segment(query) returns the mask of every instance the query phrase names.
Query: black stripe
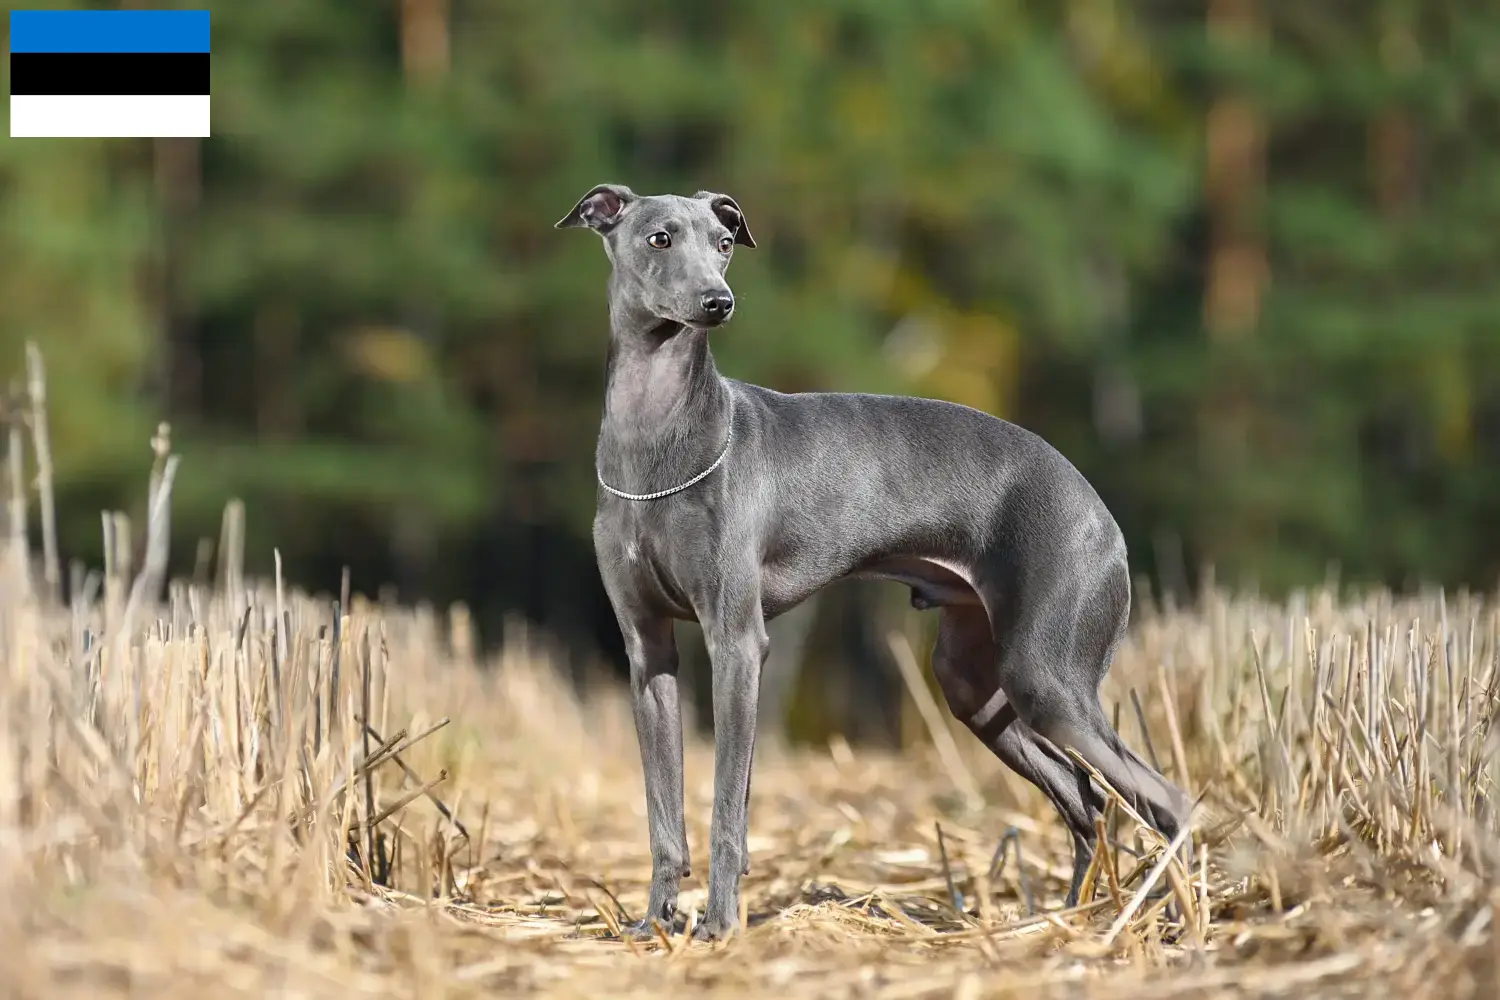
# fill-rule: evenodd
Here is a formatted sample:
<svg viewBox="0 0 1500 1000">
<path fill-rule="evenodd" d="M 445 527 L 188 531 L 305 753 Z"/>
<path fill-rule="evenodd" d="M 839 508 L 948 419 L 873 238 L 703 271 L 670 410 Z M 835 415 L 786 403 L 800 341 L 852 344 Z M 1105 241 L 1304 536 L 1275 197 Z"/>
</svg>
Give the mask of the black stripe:
<svg viewBox="0 0 1500 1000">
<path fill-rule="evenodd" d="M 208 95 L 210 91 L 210 53 L 10 53 L 11 78 L 10 93 L 14 95 Z"/>
</svg>

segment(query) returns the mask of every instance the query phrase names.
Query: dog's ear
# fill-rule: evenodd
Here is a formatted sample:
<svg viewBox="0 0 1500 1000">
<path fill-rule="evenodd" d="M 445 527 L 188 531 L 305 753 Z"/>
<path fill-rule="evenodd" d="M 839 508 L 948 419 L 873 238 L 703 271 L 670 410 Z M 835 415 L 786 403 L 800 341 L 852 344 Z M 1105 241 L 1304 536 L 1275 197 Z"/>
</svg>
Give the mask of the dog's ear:
<svg viewBox="0 0 1500 1000">
<path fill-rule="evenodd" d="M 555 224 L 556 229 L 586 227 L 602 232 L 616 224 L 627 209 L 638 197 L 631 189 L 622 185 L 601 184 L 590 190 L 573 208 L 570 212 Z"/>
<path fill-rule="evenodd" d="M 735 200 L 727 195 L 704 191 L 700 191 L 695 195 L 696 199 L 708 201 L 711 209 L 725 226 L 735 234 L 733 242 L 753 249 L 756 245 L 743 212 Z"/>
</svg>

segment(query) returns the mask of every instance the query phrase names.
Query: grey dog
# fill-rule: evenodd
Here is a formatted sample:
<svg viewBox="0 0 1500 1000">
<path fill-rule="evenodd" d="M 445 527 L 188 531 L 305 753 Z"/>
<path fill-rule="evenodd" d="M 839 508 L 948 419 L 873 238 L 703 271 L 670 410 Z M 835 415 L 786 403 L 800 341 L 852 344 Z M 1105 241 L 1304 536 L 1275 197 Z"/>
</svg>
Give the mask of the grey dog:
<svg viewBox="0 0 1500 1000">
<path fill-rule="evenodd" d="M 691 873 L 684 821 L 682 737 L 673 620 L 699 621 L 711 660 L 715 759 L 707 906 L 694 936 L 711 940 L 731 934 L 738 922 L 739 878 L 748 871 L 747 816 L 760 671 L 768 649 L 766 623 L 833 581 L 851 577 L 885 578 L 910 586 L 914 606 L 942 609 L 932 665 L 950 708 L 1001 760 L 1044 792 L 1063 817 L 1076 845 L 1070 906 L 1092 857 L 1102 793 L 1062 747 L 1071 746 L 1169 839 L 1188 821 L 1188 798 L 1124 745 L 1101 708 L 1097 691 L 1128 623 L 1130 584 L 1123 534 L 1094 489 L 1068 460 L 1032 432 L 968 407 L 929 399 L 842 393 L 780 393 L 720 376 L 709 348 L 710 333 L 730 320 L 736 303 L 724 276 L 736 246 L 756 246 L 736 200 L 723 194 L 639 196 L 623 185 L 599 185 L 587 193 L 556 227 L 588 227 L 601 234 L 612 268 L 607 287 L 611 331 L 603 418 L 597 444 L 598 505 L 593 531 L 598 566 L 624 638 L 645 782 L 653 873 L 647 915 L 632 931 L 649 935 L 654 919 L 673 924 L 681 878 Z"/>
</svg>

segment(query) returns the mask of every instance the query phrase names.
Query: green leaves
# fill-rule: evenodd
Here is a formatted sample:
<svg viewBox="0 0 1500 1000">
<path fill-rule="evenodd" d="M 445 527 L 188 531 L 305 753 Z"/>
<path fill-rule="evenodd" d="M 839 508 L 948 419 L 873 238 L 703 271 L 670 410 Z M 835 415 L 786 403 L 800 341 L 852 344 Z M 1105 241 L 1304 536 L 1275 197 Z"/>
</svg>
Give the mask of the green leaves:
<svg viewBox="0 0 1500 1000">
<path fill-rule="evenodd" d="M 426 504 L 447 552 L 474 534 L 481 517 L 548 517 L 585 539 L 592 505 L 591 461 L 607 339 L 603 260 L 596 243 L 549 227 L 587 186 L 611 178 L 646 192 L 708 188 L 733 193 L 754 221 L 760 249 L 739 254 L 731 277 L 743 308 L 714 344 L 723 371 L 783 389 L 832 388 L 928 393 L 986 407 L 1041 431 L 1099 482 L 1140 554 L 1163 525 L 1184 534 L 1190 558 L 1281 583 L 1333 556 L 1387 579 L 1432 568 L 1480 581 L 1500 556 L 1484 506 L 1500 487 L 1486 416 L 1500 307 L 1493 257 L 1500 209 L 1492 120 L 1500 83 L 1485 44 L 1497 17 L 1475 2 L 1423 14 L 1413 4 L 1257 5 L 1266 44 L 1238 48 L 1211 41 L 1198 6 L 1105 2 L 773 0 L 711 8 L 696 0 L 451 4 L 444 17 L 447 71 L 408 80 L 403 63 L 403 8 L 261 0 L 215 12 L 214 132 L 185 181 L 163 179 L 159 148 L 137 141 L 0 144 L 0 381 L 18 370 L 22 338 L 40 338 L 53 371 L 54 433 L 63 503 L 128 502 L 156 419 L 168 416 L 189 459 L 179 487 L 187 524 L 211 524 L 229 493 L 302 500 L 314 510 L 360 508 L 374 525 Z M 1249 208 L 1265 235 L 1269 273 L 1258 326 L 1231 354 L 1209 343 L 1201 322 L 1210 228 L 1202 143 L 1211 101 L 1231 85 L 1245 92 L 1267 128 L 1264 199 Z M 1207 462 L 1199 423 L 1229 392 L 1243 422 L 1244 451 Z M 1139 434 L 1103 432 L 1095 409 L 1106 374 L 1114 397 L 1139 407 Z M 93 551 L 92 509 L 64 519 L 86 534 L 64 540 L 75 551 Z M 1412 474 L 1444 483 L 1437 495 L 1406 490 Z M 521 512 L 513 488 L 524 470 L 531 507 Z M 1359 549 L 1377 533 L 1405 541 Z"/>
</svg>

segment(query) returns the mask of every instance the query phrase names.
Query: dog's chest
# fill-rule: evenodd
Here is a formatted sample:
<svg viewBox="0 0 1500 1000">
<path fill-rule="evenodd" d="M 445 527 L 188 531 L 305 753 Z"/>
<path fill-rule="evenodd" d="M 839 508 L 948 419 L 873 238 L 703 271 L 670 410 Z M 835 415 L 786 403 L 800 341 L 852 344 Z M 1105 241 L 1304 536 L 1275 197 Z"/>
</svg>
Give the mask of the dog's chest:
<svg viewBox="0 0 1500 1000">
<path fill-rule="evenodd" d="M 692 603 L 691 595 L 699 591 L 702 582 L 712 570 L 718 545 L 713 525 L 700 516 L 667 508 L 628 509 L 601 512 L 596 522 L 596 546 L 599 550 L 601 570 L 614 576 L 617 584 L 647 600 L 667 606 L 676 614 L 689 615 Z"/>
</svg>

